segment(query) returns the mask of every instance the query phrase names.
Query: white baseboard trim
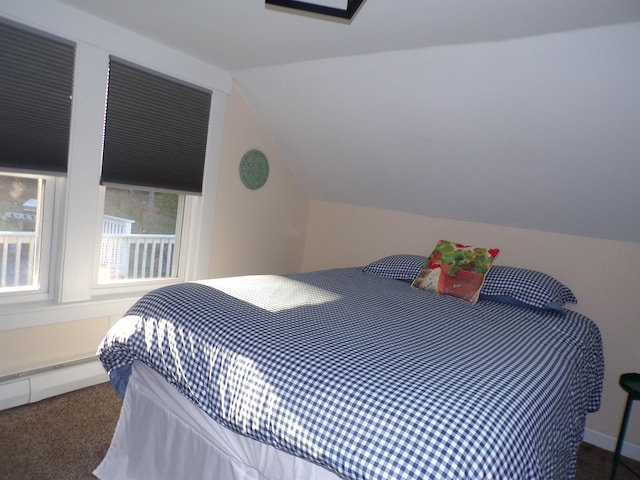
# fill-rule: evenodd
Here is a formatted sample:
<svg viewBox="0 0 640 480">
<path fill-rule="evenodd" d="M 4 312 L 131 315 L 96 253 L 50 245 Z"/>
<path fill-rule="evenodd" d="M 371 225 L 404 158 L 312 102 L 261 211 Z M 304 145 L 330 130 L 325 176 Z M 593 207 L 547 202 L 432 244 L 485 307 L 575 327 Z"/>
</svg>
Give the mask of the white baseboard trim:
<svg viewBox="0 0 640 480">
<path fill-rule="evenodd" d="M 0 410 L 35 402 L 54 396 L 108 381 L 108 376 L 100 362 L 95 359 L 80 363 L 56 368 L 51 368 L 15 377 L 0 383 Z"/>
<path fill-rule="evenodd" d="M 586 427 L 583 441 L 612 452 L 615 451 L 617 441 L 617 437 L 610 436 L 594 430 L 587 428 Z M 622 450 L 621 454 L 629 458 L 640 461 L 640 445 L 638 445 L 625 441 Z"/>
</svg>

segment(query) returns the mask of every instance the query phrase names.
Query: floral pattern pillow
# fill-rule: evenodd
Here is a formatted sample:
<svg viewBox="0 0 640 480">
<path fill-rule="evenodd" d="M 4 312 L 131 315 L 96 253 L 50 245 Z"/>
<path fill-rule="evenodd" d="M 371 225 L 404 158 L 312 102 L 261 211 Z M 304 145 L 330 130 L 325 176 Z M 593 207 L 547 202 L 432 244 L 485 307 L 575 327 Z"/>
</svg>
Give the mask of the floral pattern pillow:
<svg viewBox="0 0 640 480">
<path fill-rule="evenodd" d="M 423 266 L 419 275 L 413 282 L 411 286 L 426 290 L 460 298 L 473 304 L 477 302 L 484 278 L 499 253 L 499 249 L 494 249 L 481 248 L 452 242 L 445 240 L 440 240 Z"/>
</svg>

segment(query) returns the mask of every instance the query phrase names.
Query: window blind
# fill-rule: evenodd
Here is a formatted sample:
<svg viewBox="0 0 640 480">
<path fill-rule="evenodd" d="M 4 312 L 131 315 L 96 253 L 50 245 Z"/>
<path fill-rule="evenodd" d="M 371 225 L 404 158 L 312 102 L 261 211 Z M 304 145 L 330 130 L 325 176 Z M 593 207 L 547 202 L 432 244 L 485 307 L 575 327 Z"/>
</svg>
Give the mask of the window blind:
<svg viewBox="0 0 640 480">
<path fill-rule="evenodd" d="M 105 127 L 101 184 L 124 185 L 184 193 L 201 194 L 211 99 L 212 93 L 111 57 L 110 65 Z"/>
<path fill-rule="evenodd" d="M 75 45 L 47 34 L 0 19 L 0 167 L 25 172 L 41 172 L 63 176 L 67 171 L 75 54 Z"/>
</svg>

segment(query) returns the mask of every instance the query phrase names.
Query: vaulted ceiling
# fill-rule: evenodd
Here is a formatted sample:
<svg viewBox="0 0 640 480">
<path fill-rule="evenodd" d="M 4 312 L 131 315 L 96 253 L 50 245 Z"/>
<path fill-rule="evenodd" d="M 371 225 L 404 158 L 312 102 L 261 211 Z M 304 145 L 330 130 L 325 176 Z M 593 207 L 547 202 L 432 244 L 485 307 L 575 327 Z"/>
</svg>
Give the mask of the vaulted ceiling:
<svg viewBox="0 0 640 480">
<path fill-rule="evenodd" d="M 640 1 L 628 0 L 367 0 L 350 24 L 266 7 L 260 0 L 58 0 L 229 71 L 311 198 L 441 217 L 640 243 L 640 38 Z"/>
</svg>

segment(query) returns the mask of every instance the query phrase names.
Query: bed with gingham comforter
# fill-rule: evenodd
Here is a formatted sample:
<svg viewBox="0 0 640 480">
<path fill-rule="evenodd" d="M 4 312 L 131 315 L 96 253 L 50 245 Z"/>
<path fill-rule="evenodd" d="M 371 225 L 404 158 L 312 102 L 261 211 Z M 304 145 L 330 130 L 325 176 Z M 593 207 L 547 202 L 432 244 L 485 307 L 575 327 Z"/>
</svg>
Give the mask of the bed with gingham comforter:
<svg viewBox="0 0 640 480">
<path fill-rule="evenodd" d="M 108 372 L 140 360 L 161 374 L 167 381 L 219 423 L 234 431 L 321 465 L 344 479 L 566 479 L 574 477 L 576 452 L 584 431 L 586 414 L 599 408 L 603 369 L 600 332 L 591 320 L 573 311 L 566 315 L 480 300 L 475 306 L 460 300 L 412 288 L 406 283 L 370 275 L 355 267 L 284 276 L 248 276 L 188 283 L 160 288 L 142 297 L 107 334 L 97 354 Z"/>
</svg>

